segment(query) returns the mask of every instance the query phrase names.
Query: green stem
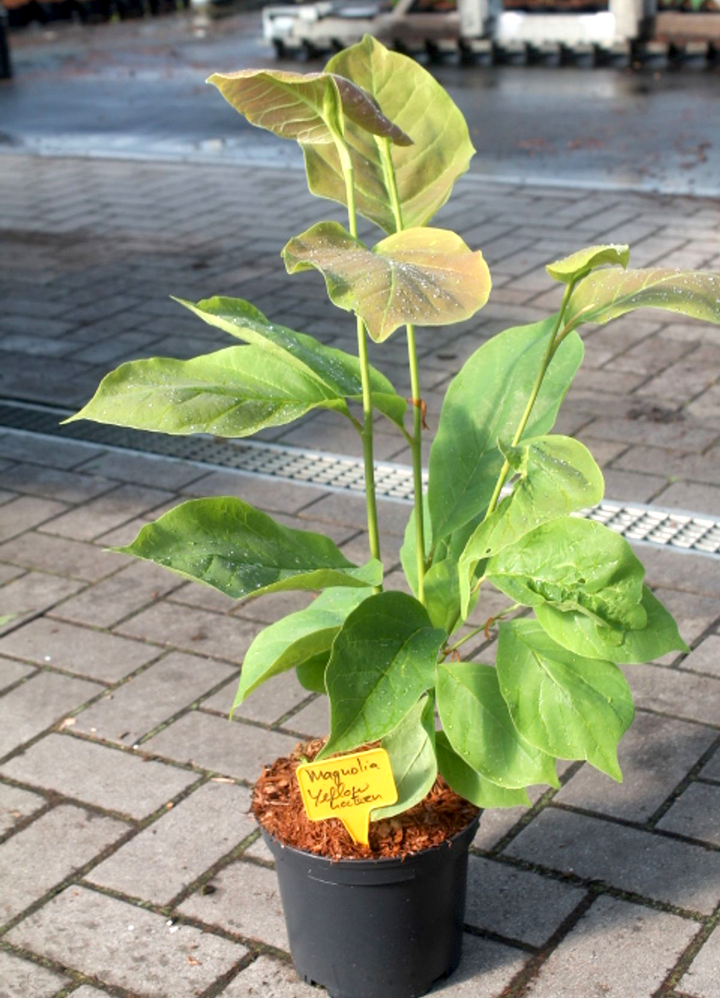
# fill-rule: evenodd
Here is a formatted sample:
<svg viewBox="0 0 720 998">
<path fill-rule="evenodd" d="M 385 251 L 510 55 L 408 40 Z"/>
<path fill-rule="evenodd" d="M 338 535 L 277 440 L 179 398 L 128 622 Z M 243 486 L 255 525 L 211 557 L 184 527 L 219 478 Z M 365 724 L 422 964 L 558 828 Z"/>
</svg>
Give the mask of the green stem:
<svg viewBox="0 0 720 998">
<path fill-rule="evenodd" d="M 503 611 L 492 617 L 486 623 L 475 628 L 470 632 L 451 646 L 446 649 L 445 653 L 446 655 L 456 650 L 466 642 L 488 627 L 489 624 L 491 627 L 494 622 L 521 608 L 522 604 L 516 603 Z"/>
<path fill-rule="evenodd" d="M 560 309 L 557 315 L 544 357 L 529 399 L 510 446 L 516 447 L 524 432 L 540 390 L 545 374 L 554 354 L 556 337 L 558 333 L 566 306 L 576 282 L 572 281 L 567 284 Z M 507 458 L 503 464 L 492 496 L 484 518 L 485 520 L 495 509 L 510 468 Z"/>
<path fill-rule="evenodd" d="M 422 445 L 423 415 L 414 325 L 407 324 L 406 330 L 413 411 L 413 433 L 411 441 L 411 447 L 413 471 L 416 544 L 417 596 L 420 602 L 424 604 L 424 583 L 426 571 L 425 550 L 425 536 L 422 473 Z M 397 232 L 403 231 L 404 226 L 395 170 L 393 165 L 390 139 L 382 138 L 378 140 L 385 180 L 385 184 L 389 194 Z"/>
<path fill-rule="evenodd" d="M 369 366 L 365 328 L 362 319 L 357 317 L 357 330 L 358 352 L 361 374 L 363 419 L 361 433 L 364 461 L 366 504 L 370 554 L 374 558 L 381 561 L 381 554 L 378 523 L 374 468 L 373 437 L 373 410 L 370 386 Z M 357 238 L 357 220 L 355 204 L 354 172 L 349 151 L 343 137 L 335 133 L 334 137 L 345 181 L 349 228 L 351 235 Z"/>
</svg>

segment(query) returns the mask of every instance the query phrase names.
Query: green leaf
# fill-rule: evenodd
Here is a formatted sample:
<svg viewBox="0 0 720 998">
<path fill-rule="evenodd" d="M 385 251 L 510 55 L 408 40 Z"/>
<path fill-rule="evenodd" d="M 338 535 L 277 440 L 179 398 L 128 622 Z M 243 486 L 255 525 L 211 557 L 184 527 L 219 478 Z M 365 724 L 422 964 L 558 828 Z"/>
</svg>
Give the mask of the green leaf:
<svg viewBox="0 0 720 998">
<path fill-rule="evenodd" d="M 432 564 L 426 572 L 424 582 L 425 605 L 434 625 L 443 629 L 449 634 L 461 625 L 460 584 L 458 570 L 458 561 L 468 539 L 477 525 L 477 517 L 437 543 L 434 548 Z M 418 595 L 416 547 L 415 511 L 413 509 L 407 524 L 400 553 L 402 565 L 407 579 L 415 595 Z M 433 548 L 431 519 L 426 495 L 424 495 L 424 531 L 426 560 Z M 470 603 L 477 602 L 477 595 Z"/>
<path fill-rule="evenodd" d="M 331 708 L 331 734 L 320 756 L 351 750 L 389 734 L 402 720 L 423 693 L 433 685 L 435 665 L 440 647 L 445 637 L 444 631 L 433 628 L 425 607 L 412 597 L 400 592 L 385 592 L 370 597 L 351 613 L 335 639 L 325 677 Z"/>
<path fill-rule="evenodd" d="M 662 309 L 720 325 L 720 274 L 708 272 L 685 272 L 667 269 L 642 269 L 629 271 L 603 270 L 590 275 L 577 286 L 570 297 L 564 316 L 566 327 L 574 328 L 582 323 L 605 323 L 635 309 L 646 307 Z"/>
<path fill-rule="evenodd" d="M 327 73 L 313 73 L 303 74 L 289 71 L 247 69 L 229 73 L 215 73 L 206 81 L 215 85 L 226 100 L 253 124 L 271 131 L 282 138 L 294 139 L 306 145 L 333 143 L 333 131 L 342 127 L 339 122 L 339 111 L 358 128 L 366 132 L 385 137 L 402 145 L 411 145 L 413 141 L 381 112 L 374 98 L 349 80 Z"/>
<path fill-rule="evenodd" d="M 603 498 L 604 482 L 602 474 L 587 448 L 574 439 L 559 435 L 535 437 L 524 441 L 519 447 L 506 451 L 512 467 L 519 473 L 511 494 L 500 503 L 495 511 L 477 527 L 468 541 L 460 559 L 459 578 L 464 616 L 467 616 L 471 585 L 480 561 L 491 557 L 516 542 L 540 525 L 579 510 L 596 505 Z"/>
<path fill-rule="evenodd" d="M 452 747 L 465 763 L 494 783 L 509 789 L 519 789 L 532 784 L 543 783 L 559 786 L 555 772 L 553 759 L 530 744 L 515 728 L 500 690 L 496 670 L 488 665 L 466 662 L 446 662 L 437 666 L 437 694 L 440 719 Z"/>
<path fill-rule="evenodd" d="M 505 548 L 487 563 L 486 577 L 498 588 L 516 602 L 535 607 L 547 603 L 559 610 L 580 611 L 602 626 L 619 643 L 625 630 L 644 628 L 647 618 L 641 603 L 644 569 L 625 539 L 598 522 L 575 517 L 563 517 L 536 528 L 511 547 Z"/>
<path fill-rule="evenodd" d="M 436 734 L 436 748 L 439 771 L 449 786 L 462 797 L 481 808 L 504 808 L 518 806 L 531 806 L 531 801 L 525 789 L 510 789 L 498 786 L 470 767 L 452 748 L 445 732 L 439 730 Z"/>
<path fill-rule="evenodd" d="M 175 299 L 207 323 L 270 353 L 275 355 L 305 376 L 315 379 L 328 394 L 360 401 L 362 397 L 361 369 L 358 358 L 344 351 L 324 345 L 313 337 L 271 322 L 255 307 L 243 299 L 217 296 L 195 303 L 181 299 Z M 408 401 L 398 395 L 389 380 L 371 365 L 369 369 L 370 388 L 374 407 L 402 427 Z"/>
<path fill-rule="evenodd" d="M 330 538 L 314 532 L 297 530 L 286 527 L 242 500 L 232 497 L 189 500 L 142 528 L 131 545 L 111 549 L 162 565 L 182 576 L 204 583 L 237 600 L 256 594 L 290 590 L 315 590 L 342 586 L 359 588 L 380 585 L 382 578 L 382 565 L 373 559 L 360 568 L 348 561 Z"/>
<path fill-rule="evenodd" d="M 688 647 L 679 634 L 676 622 L 660 602 L 647 587 L 643 587 L 642 606 L 647 616 L 647 625 L 642 629 L 624 631 L 618 643 L 615 633 L 597 625 L 588 616 L 575 612 L 562 612 L 550 605 L 536 606 L 535 612 L 539 622 L 553 639 L 570 650 L 589 658 L 603 658 L 619 664 L 636 664 L 659 658 L 672 651 L 689 652 Z"/>
<path fill-rule="evenodd" d="M 329 659 L 329 651 L 314 656 L 296 667 L 296 674 L 299 682 L 308 691 L 326 694 L 325 679 L 325 673 Z"/>
<path fill-rule="evenodd" d="M 335 55 L 325 68 L 352 80 L 375 98 L 387 116 L 412 137 L 414 144 L 408 147 L 392 146 L 392 154 L 405 227 L 425 226 L 447 200 L 457 178 L 466 171 L 474 151 L 463 115 L 442 86 L 414 60 L 386 48 L 367 34 L 361 42 Z M 346 121 L 345 136 L 353 164 L 357 211 L 389 232 L 395 232 L 396 226 L 378 142 L 364 129 Z M 314 194 L 346 204 L 346 189 L 337 151 L 334 145 L 303 144 L 309 188 Z"/>
<path fill-rule="evenodd" d="M 555 321 L 552 317 L 542 322 L 509 329 L 483 344 L 469 359 L 448 387 L 430 457 L 429 499 L 434 539 L 439 540 L 486 510 L 504 459 L 497 440 L 509 442 L 517 428 L 544 357 Z M 548 368 L 526 431 L 530 437 L 549 432 L 555 421 L 559 407 L 582 360 L 583 346 L 579 337 L 571 334 L 563 341 Z"/>
<path fill-rule="evenodd" d="M 317 408 L 334 409 L 347 415 L 346 400 L 310 375 L 302 372 L 255 346 L 236 346 L 184 361 L 170 358 L 152 358 L 125 363 L 104 378 L 92 399 L 66 422 L 81 419 L 173 434 L 209 433 L 225 437 L 245 437 L 267 427 L 284 425 Z"/>
<path fill-rule="evenodd" d="M 617 757 L 617 745 L 634 718 L 633 698 L 628 683 L 619 668 L 611 662 L 579 656 L 553 641 L 538 622 L 524 620 L 500 623 L 497 657 L 497 668 L 500 687 L 515 726 L 529 742 L 543 751 L 560 758 L 585 760 L 617 781 L 623 781 Z"/>
<path fill-rule="evenodd" d="M 435 753 L 434 701 L 430 695 L 424 695 L 394 730 L 382 740 L 382 746 L 388 752 L 398 794 L 396 803 L 375 810 L 370 814 L 373 821 L 390 818 L 407 810 L 423 799 L 434 785 L 437 775 L 437 759 Z"/>
<path fill-rule="evenodd" d="M 596 268 L 605 264 L 619 265 L 625 268 L 629 261 L 630 250 L 628 245 L 597 245 L 576 252 L 567 257 L 546 266 L 546 270 L 550 277 L 560 282 L 569 283 Z"/>
<path fill-rule="evenodd" d="M 278 674 L 324 657 L 326 663 L 334 639 L 346 617 L 369 593 L 368 589 L 335 588 L 326 590 L 308 606 L 277 621 L 260 632 L 251 644 L 244 658 L 239 685 L 233 706 L 233 710 L 241 704 L 249 694 L 267 680 Z"/>
<path fill-rule="evenodd" d="M 469 318 L 487 302 L 491 285 L 489 270 L 480 251 L 471 251 L 460 237 L 448 230 L 428 228 L 407 229 L 384 239 L 370 251 L 337 222 L 321 222 L 289 241 L 282 253 L 289 274 L 316 268 L 323 274 L 331 300 L 341 308 L 354 312 L 363 319 L 373 341 L 382 342 L 399 326 L 409 323 L 434 326 L 450 324 Z"/>
</svg>

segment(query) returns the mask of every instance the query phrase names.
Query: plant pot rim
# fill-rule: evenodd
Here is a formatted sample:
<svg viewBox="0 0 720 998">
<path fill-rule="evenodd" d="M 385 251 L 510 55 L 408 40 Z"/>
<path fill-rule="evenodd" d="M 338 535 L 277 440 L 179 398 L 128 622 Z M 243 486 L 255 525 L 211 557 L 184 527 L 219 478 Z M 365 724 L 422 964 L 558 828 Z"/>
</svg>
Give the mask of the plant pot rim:
<svg viewBox="0 0 720 998">
<path fill-rule="evenodd" d="M 437 855 L 444 849 L 451 849 L 460 840 L 475 834 L 483 812 L 481 808 L 468 824 L 450 838 L 441 843 L 419 851 L 408 853 L 402 856 L 361 859 L 346 857 L 335 859 L 321 854 L 299 849 L 297 847 L 285 844 L 270 833 L 262 824 L 258 822 L 262 835 L 268 845 L 272 844 L 276 847 L 296 857 L 314 861 L 333 868 L 339 867 L 361 871 L 371 869 L 399 867 Z"/>
</svg>

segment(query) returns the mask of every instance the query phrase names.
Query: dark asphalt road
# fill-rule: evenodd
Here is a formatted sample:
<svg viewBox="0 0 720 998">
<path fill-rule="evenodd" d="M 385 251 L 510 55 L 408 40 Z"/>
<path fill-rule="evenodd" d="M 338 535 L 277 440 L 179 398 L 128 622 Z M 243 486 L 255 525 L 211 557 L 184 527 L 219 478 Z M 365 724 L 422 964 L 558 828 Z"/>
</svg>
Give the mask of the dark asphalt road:
<svg viewBox="0 0 720 998">
<path fill-rule="evenodd" d="M 261 47 L 259 14 L 247 14 L 211 23 L 191 15 L 89 27 L 69 26 L 16 33 L 12 36 L 16 78 L 0 85 L 0 140 L 7 147 L 76 154 L 256 159 L 301 163 L 295 147 L 247 125 L 202 81 L 213 70 L 277 64 L 268 49 Z M 720 69 L 689 65 L 679 69 L 627 69 L 536 66 L 468 67 L 447 64 L 433 70 L 461 106 L 469 121 L 478 152 L 471 169 L 490 177 L 600 186 L 607 185 L 720 195 Z M 321 62 L 304 64 L 308 69 L 320 68 Z"/>
</svg>

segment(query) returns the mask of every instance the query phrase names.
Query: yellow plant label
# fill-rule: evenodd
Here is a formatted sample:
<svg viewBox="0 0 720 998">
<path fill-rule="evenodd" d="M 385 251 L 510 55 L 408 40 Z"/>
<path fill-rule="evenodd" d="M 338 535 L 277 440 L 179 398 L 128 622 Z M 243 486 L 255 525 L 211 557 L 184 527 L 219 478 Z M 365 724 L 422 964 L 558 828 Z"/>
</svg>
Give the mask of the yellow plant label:
<svg viewBox="0 0 720 998">
<path fill-rule="evenodd" d="M 300 765 L 296 772 L 306 813 L 311 822 L 335 818 L 340 819 L 354 841 L 367 846 L 370 816 L 373 809 L 397 802 L 398 795 L 387 750 L 380 748 Z"/>
</svg>

